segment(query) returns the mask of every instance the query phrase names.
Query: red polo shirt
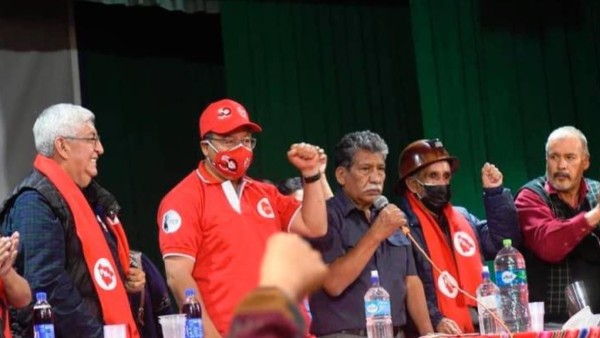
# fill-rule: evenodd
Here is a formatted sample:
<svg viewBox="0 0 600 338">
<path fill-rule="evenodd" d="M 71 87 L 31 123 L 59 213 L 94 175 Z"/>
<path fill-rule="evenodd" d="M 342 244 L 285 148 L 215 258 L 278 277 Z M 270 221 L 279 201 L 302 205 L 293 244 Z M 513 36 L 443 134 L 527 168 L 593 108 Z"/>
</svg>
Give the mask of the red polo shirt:
<svg viewBox="0 0 600 338">
<path fill-rule="evenodd" d="M 235 309 L 244 296 L 256 287 L 258 283 L 260 265 L 268 236 L 281 231 L 287 231 L 293 218 L 300 209 L 300 203 L 291 197 L 281 195 L 273 185 L 263 183 L 245 177 L 239 187 L 239 196 L 230 181 L 220 182 L 205 170 L 204 163 L 200 162 L 198 169 L 192 172 L 163 198 L 158 211 L 159 241 L 163 258 L 170 256 L 185 256 L 195 261 L 193 275 L 208 313 L 219 332 L 225 336 Z"/>
</svg>

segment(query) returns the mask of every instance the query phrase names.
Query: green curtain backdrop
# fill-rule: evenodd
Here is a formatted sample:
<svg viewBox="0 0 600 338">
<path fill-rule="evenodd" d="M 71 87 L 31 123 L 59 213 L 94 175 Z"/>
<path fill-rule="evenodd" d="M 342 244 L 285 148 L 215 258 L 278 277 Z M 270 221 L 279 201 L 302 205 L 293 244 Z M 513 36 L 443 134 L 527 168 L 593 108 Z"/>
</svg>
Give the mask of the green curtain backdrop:
<svg viewBox="0 0 600 338">
<path fill-rule="evenodd" d="M 142 249 L 157 263 L 162 261 L 159 255 L 156 216 L 158 205 L 161 199 L 177 182 L 194 169 L 200 156 L 198 129 L 199 111 L 210 102 L 224 96 L 225 89 L 219 17 L 215 15 L 170 12 L 156 8 L 129 8 L 78 2 L 75 7 L 75 14 L 81 74 L 83 105 L 95 112 L 97 128 L 101 136 L 105 151 L 99 162 L 99 181 L 115 195 L 123 207 L 122 218 L 132 249 Z M 110 25 L 106 25 L 106 17 L 111 17 Z M 164 23 L 157 27 L 156 22 Z"/>
<path fill-rule="evenodd" d="M 221 2 L 222 25 L 228 95 L 246 105 L 252 118 L 262 125 L 264 132 L 259 135 L 255 161 L 252 168 L 253 175 L 275 181 L 298 174 L 287 161 L 286 152 L 292 142 L 304 141 L 322 145 L 331 156 L 334 146 L 343 135 L 352 131 L 369 129 L 380 134 L 390 146 L 387 186 L 396 179 L 396 164 L 399 152 L 408 142 L 423 135 L 416 80 L 413 45 L 411 37 L 408 3 L 396 1 L 380 1 L 373 3 L 365 1 L 230 1 Z M 336 180 L 330 174 L 330 180 L 333 184 Z"/>
<path fill-rule="evenodd" d="M 482 213 L 480 169 L 485 160 L 497 164 L 504 174 L 505 182 L 514 191 L 529 179 L 544 173 L 544 144 L 549 132 L 560 125 L 575 125 L 587 135 L 592 154 L 591 177 L 598 178 L 600 150 L 596 129 L 600 122 L 598 110 L 600 106 L 600 6 L 597 0 L 568 1 L 564 0 L 412 0 L 410 6 L 425 136 L 442 138 L 450 152 L 461 159 L 461 167 L 453 180 L 455 201 Z"/>
</svg>

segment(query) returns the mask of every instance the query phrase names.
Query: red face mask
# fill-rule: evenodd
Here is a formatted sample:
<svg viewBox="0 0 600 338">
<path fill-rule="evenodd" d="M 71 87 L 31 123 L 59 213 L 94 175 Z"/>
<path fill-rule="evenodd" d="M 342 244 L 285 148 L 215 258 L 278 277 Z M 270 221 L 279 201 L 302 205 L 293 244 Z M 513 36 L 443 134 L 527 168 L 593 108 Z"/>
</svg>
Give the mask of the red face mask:
<svg viewBox="0 0 600 338">
<path fill-rule="evenodd" d="M 223 176 L 228 179 L 235 180 L 242 178 L 245 174 L 252 161 L 253 155 L 252 150 L 240 144 L 226 151 L 218 151 L 209 141 L 208 144 L 216 153 L 215 159 L 211 162 L 215 169 Z"/>
</svg>

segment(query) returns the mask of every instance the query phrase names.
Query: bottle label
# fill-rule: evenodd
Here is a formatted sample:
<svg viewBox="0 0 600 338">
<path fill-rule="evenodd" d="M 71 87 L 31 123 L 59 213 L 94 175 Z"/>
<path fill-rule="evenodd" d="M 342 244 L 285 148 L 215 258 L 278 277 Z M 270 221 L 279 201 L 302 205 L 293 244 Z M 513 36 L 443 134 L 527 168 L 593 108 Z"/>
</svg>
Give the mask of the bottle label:
<svg viewBox="0 0 600 338">
<path fill-rule="evenodd" d="M 490 295 L 488 296 L 484 296 L 479 298 L 478 301 L 480 303 L 488 309 L 491 310 L 493 310 L 497 308 L 497 300 L 496 295 Z"/>
<path fill-rule="evenodd" d="M 203 331 L 202 322 L 200 318 L 192 318 L 186 320 L 185 337 L 186 338 L 203 338 Z"/>
<path fill-rule="evenodd" d="M 498 287 L 511 286 L 519 285 L 527 283 L 526 270 L 524 269 L 510 269 L 503 271 L 496 271 L 496 282 Z"/>
<path fill-rule="evenodd" d="M 34 338 L 53 338 L 55 337 L 53 324 L 42 324 L 40 325 L 35 325 L 34 328 Z"/>
<path fill-rule="evenodd" d="M 376 316 L 391 316 L 390 300 L 371 300 L 366 302 L 365 303 L 365 312 L 367 317 Z"/>
</svg>

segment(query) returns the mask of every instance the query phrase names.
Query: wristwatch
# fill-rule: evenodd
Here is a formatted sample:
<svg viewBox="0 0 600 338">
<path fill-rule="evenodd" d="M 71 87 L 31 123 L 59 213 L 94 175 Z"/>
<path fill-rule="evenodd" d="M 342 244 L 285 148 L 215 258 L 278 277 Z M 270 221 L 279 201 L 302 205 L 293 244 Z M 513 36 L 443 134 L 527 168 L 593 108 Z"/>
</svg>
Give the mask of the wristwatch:
<svg viewBox="0 0 600 338">
<path fill-rule="evenodd" d="M 312 176 L 307 176 L 309 177 L 302 176 L 303 185 L 304 184 L 308 184 L 316 182 L 321 178 L 321 172 L 318 172 L 318 173 Z"/>
</svg>

